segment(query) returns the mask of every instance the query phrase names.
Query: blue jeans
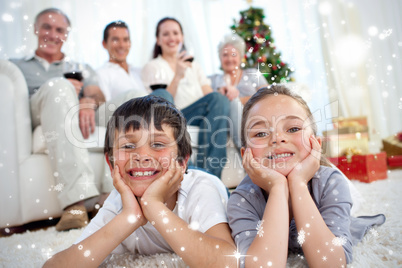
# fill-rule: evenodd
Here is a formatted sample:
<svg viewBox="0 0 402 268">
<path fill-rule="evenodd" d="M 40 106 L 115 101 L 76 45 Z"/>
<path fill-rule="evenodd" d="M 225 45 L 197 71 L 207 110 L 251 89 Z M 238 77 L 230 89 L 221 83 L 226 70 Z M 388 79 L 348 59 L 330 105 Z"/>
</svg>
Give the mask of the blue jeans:
<svg viewBox="0 0 402 268">
<path fill-rule="evenodd" d="M 174 103 L 173 96 L 165 89 L 156 89 L 155 91 L 154 89 L 150 95 L 153 95 L 161 97 L 168 101 L 172 103 Z"/>
<path fill-rule="evenodd" d="M 182 110 L 188 124 L 191 125 L 198 126 L 200 129 L 198 140 L 199 147 L 195 165 L 196 167 L 200 167 L 220 178 L 221 176 L 222 170 L 226 163 L 226 153 L 228 129 L 229 111 L 229 100 L 220 93 L 214 92 L 203 97 L 194 103 Z"/>
</svg>

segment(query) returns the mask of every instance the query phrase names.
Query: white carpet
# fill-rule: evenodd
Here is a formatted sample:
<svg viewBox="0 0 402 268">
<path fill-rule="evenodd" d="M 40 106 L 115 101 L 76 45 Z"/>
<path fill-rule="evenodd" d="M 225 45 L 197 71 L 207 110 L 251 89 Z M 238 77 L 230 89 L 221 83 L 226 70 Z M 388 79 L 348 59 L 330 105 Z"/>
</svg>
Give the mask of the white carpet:
<svg viewBox="0 0 402 268">
<path fill-rule="evenodd" d="M 354 247 L 354 262 L 348 266 L 349 268 L 372 267 L 402 267 L 402 174 L 402 170 L 394 170 L 389 173 L 388 179 L 367 184 L 353 181 L 353 183 L 366 200 L 357 215 L 371 215 L 381 213 L 385 214 L 387 221 L 381 226 L 373 229 L 368 232 L 361 243 Z M 40 267 L 52 255 L 70 246 L 80 234 L 81 230 L 75 230 L 59 233 L 53 227 L 46 230 L 17 234 L 4 238 L 0 238 L 0 267 Z M 184 263 L 174 254 L 163 254 L 152 256 L 144 256 L 136 257 L 127 254 L 114 257 L 108 261 L 107 267 L 185 267 Z M 290 255 L 287 267 L 307 267 L 305 260 L 299 256 Z M 327 266 L 323 262 L 323 267 Z"/>
</svg>

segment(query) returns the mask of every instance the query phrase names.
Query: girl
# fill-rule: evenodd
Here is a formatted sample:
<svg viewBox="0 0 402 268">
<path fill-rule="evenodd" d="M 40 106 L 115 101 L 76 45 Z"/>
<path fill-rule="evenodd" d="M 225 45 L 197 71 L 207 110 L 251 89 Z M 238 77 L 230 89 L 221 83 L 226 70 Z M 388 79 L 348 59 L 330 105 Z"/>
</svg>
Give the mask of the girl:
<svg viewBox="0 0 402 268">
<path fill-rule="evenodd" d="M 251 267 L 265 266 L 286 267 L 288 250 L 298 253 L 303 253 L 310 267 L 344 267 L 352 261 L 352 245 L 361 239 L 368 227 L 374 224 L 381 224 L 386 220 L 383 214 L 372 217 L 354 218 L 350 216 L 352 201 L 347 182 L 337 170 L 332 168 L 321 154 L 321 140 L 316 135 L 317 130 L 312 114 L 305 101 L 282 85 L 260 89 L 244 106 L 241 131 L 243 165 L 248 175 L 231 195 L 228 205 L 229 222 L 233 236 L 240 252 L 242 266 Z"/>
<path fill-rule="evenodd" d="M 181 109 L 184 115 L 187 120 L 188 124 L 197 126 L 201 129 L 198 140 L 199 148 L 195 165 L 199 167 L 204 168 L 213 174 L 219 177 L 225 164 L 226 153 L 227 133 L 229 110 L 229 102 L 226 97 L 212 90 L 209 80 L 196 62 L 192 62 L 193 56 L 187 55 L 186 51 L 182 51 L 184 39 L 182 27 L 176 19 L 167 17 L 160 20 L 157 25 L 156 32 L 156 42 L 154 50 L 153 59 L 149 63 L 145 65 L 142 71 L 142 78 L 145 86 L 150 87 L 154 85 L 167 84 L 166 89 L 173 97 L 176 106 Z"/>
</svg>

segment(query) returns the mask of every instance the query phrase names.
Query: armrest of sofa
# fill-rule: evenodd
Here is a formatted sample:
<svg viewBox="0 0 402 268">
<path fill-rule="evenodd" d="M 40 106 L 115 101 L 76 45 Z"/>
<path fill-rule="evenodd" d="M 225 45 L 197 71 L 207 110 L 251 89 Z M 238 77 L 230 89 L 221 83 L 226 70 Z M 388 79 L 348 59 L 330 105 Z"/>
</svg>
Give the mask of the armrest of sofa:
<svg viewBox="0 0 402 268">
<path fill-rule="evenodd" d="M 12 62 L 5 60 L 0 60 L 0 84 L 2 95 L 0 99 L 0 110 L 2 115 L 0 122 L 4 128 L 0 135 L 1 141 L 3 142 L 7 141 L 7 144 L 14 143 L 17 147 L 17 154 L 19 163 L 31 155 L 32 133 L 32 129 L 30 112 L 30 108 L 27 85 L 24 76 L 18 67 Z"/>
<path fill-rule="evenodd" d="M 0 124 L 3 128 L 0 132 L 0 215 L 7 215 L 7 219 L 11 222 L 15 219 L 21 218 L 20 203 L 19 173 L 24 171 L 20 169 L 20 163 L 30 156 L 31 152 L 32 133 L 28 90 L 24 76 L 18 67 L 13 63 L 6 60 L 0 60 L 0 90 L 1 94 L 0 101 Z"/>
</svg>

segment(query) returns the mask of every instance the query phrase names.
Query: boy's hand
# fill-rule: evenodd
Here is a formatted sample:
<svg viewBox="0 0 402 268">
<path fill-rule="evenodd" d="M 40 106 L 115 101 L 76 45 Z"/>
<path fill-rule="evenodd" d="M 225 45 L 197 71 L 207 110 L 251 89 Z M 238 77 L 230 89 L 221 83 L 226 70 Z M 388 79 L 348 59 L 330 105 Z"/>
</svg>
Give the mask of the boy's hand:
<svg viewBox="0 0 402 268">
<path fill-rule="evenodd" d="M 309 180 L 310 181 L 314 175 L 318 170 L 320 166 L 321 150 L 321 146 L 320 144 L 314 135 L 311 135 L 309 139 L 311 148 L 310 154 L 307 155 L 307 157 L 294 167 L 292 171 L 289 173 L 288 177 L 289 183 L 301 183 L 306 186 Z"/>
<path fill-rule="evenodd" d="M 116 189 L 120 194 L 122 199 L 123 209 L 122 213 L 128 215 L 133 222 L 139 222 L 139 226 L 146 225 L 147 221 L 144 216 L 141 208 L 135 196 L 130 188 L 122 179 L 120 174 L 119 167 L 115 165 L 112 176 L 113 176 L 113 184 Z"/>
<path fill-rule="evenodd" d="M 287 181 L 285 176 L 276 171 L 261 164 L 259 160 L 254 158 L 253 157 L 252 153 L 250 148 L 247 148 L 243 156 L 243 166 L 246 172 L 249 176 L 253 182 L 255 184 L 269 193 L 273 186 L 276 185 L 283 184 L 287 185 Z"/>
<path fill-rule="evenodd" d="M 143 209 L 143 206 L 149 203 L 154 202 L 158 202 L 165 203 L 172 195 L 176 193 L 180 186 L 180 184 L 183 179 L 183 172 L 184 170 L 174 158 L 172 158 L 169 167 L 168 171 L 161 177 L 153 182 L 149 186 L 145 191 L 141 199 L 141 205 Z"/>
</svg>

